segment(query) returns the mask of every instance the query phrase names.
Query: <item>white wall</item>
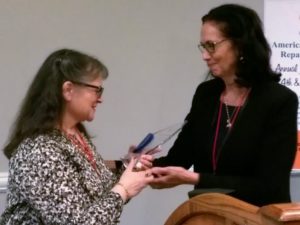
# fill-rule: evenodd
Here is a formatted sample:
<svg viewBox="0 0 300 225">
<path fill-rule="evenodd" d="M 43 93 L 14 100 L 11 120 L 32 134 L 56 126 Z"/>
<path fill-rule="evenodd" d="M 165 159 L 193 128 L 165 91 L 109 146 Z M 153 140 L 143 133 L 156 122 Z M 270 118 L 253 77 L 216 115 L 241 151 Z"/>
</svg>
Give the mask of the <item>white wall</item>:
<svg viewBox="0 0 300 225">
<path fill-rule="evenodd" d="M 9 129 L 23 97 L 31 80 L 46 56 L 56 49 L 64 47 L 73 48 L 95 55 L 107 65 L 110 71 L 110 76 L 105 83 L 104 103 L 98 107 L 97 116 L 93 123 L 88 125 L 92 133 L 96 135 L 94 142 L 105 159 L 116 159 L 124 154 L 130 144 L 136 144 L 146 133 L 177 122 L 182 121 L 189 109 L 193 93 L 198 83 L 203 80 L 206 69 L 205 64 L 201 61 L 200 54 L 196 46 L 199 41 L 199 32 L 201 17 L 212 7 L 229 1 L 213 0 L 125 0 L 53 0 L 49 1 L 33 0 L 0 0 L 0 72 L 1 76 L 0 89 L 0 119 L 1 123 L 0 132 L 0 145 L 4 144 L 7 138 Z M 172 189 L 166 190 L 155 190 L 147 189 L 134 199 L 128 203 L 121 218 L 121 225 L 152 225 L 163 224 L 169 214 L 182 202 L 187 199 L 187 192 L 193 188 L 190 186 L 183 186 Z M 229 2 L 235 2 L 247 5 L 257 10 L 261 17 L 263 12 L 263 0 L 237 0 Z M 0 172 L 7 171 L 7 161 L 1 153 L 0 160 Z M 0 197 L 1 212 L 4 206 L 4 195 Z M 171 142 L 164 147 L 166 151 Z"/>
</svg>

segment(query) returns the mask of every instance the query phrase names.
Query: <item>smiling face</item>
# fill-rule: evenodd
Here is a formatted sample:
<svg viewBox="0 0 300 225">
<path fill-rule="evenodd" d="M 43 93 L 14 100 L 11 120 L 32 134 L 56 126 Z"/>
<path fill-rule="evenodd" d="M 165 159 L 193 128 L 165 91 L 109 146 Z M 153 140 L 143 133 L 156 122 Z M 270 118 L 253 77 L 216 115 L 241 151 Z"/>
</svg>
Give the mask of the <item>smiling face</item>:
<svg viewBox="0 0 300 225">
<path fill-rule="evenodd" d="M 202 26 L 200 37 L 202 48 L 203 48 L 202 53 L 202 59 L 206 62 L 208 67 L 214 76 L 221 78 L 225 80 L 234 80 L 236 71 L 237 57 L 237 51 L 232 44 L 231 40 L 225 37 L 224 36 L 220 29 L 220 25 L 216 23 L 211 21 L 206 21 Z"/>
<path fill-rule="evenodd" d="M 63 85 L 63 94 L 65 102 L 64 115 L 63 119 L 66 121 L 69 121 L 75 124 L 79 122 L 87 121 L 91 121 L 94 119 L 96 110 L 98 103 L 102 103 L 102 97 L 99 93 L 99 88 L 100 90 L 103 84 L 103 79 L 99 76 L 91 81 L 78 82 L 66 81 Z"/>
</svg>

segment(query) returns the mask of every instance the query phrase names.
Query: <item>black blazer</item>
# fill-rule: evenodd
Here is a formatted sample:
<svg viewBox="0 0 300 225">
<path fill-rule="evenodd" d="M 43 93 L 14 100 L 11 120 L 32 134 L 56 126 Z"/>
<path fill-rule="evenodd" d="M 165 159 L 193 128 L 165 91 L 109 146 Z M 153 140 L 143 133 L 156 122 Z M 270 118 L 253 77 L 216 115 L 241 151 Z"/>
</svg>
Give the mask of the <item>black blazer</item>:
<svg viewBox="0 0 300 225">
<path fill-rule="evenodd" d="M 212 167 L 212 141 L 215 134 L 215 121 L 217 117 L 220 96 L 225 86 L 219 78 L 201 83 L 198 87 L 194 95 L 190 111 L 186 118 L 187 122 L 166 156 L 153 161 L 155 166 L 181 166 L 187 169 L 193 166 L 195 172 L 200 173 L 200 181 L 194 188 L 223 188 L 236 190 L 231 195 L 240 199 L 259 206 L 272 203 L 290 201 L 290 173 L 295 157 L 297 141 L 297 120 L 298 98 L 296 94 L 286 87 L 275 82 L 269 82 L 259 86 L 252 87 L 246 102 L 239 113 L 235 123 L 221 148 L 215 172 Z"/>
</svg>

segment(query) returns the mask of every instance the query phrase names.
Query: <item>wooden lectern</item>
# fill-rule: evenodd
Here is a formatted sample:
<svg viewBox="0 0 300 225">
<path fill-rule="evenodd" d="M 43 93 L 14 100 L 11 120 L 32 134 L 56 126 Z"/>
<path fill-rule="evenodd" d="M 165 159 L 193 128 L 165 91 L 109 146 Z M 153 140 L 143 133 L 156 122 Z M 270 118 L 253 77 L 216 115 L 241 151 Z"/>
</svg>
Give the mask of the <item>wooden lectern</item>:
<svg viewBox="0 0 300 225">
<path fill-rule="evenodd" d="M 165 223 L 165 225 L 300 225 L 300 203 L 292 203 L 274 204 L 258 207 L 237 199 L 225 194 L 215 193 L 205 193 L 193 197 L 182 204 L 171 214 Z"/>
<path fill-rule="evenodd" d="M 258 207 L 225 194 L 219 190 L 216 190 L 222 193 L 204 193 L 191 198 L 179 206 L 168 218 L 164 225 L 300 225 L 300 203 L 290 203 L 274 204 Z M 105 163 L 112 171 L 116 171 L 120 168 L 122 164 L 120 161 L 110 160 L 106 160 Z"/>
</svg>

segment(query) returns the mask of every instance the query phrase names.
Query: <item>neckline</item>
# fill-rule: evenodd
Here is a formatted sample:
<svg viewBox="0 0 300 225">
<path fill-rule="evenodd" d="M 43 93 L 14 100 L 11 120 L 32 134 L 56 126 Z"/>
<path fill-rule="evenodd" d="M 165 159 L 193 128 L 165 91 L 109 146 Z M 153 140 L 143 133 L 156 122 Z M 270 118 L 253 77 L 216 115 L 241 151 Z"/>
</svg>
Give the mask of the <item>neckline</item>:
<svg viewBox="0 0 300 225">
<path fill-rule="evenodd" d="M 220 97 L 220 101 L 224 104 L 228 106 L 239 107 L 239 106 L 243 106 L 245 103 L 251 90 L 251 88 L 249 88 L 244 92 L 246 93 L 243 93 L 238 97 L 236 101 L 237 101 L 237 104 L 236 105 L 230 104 L 225 100 L 225 89 L 221 92 Z"/>
<path fill-rule="evenodd" d="M 72 145 L 74 145 L 78 150 L 90 164 L 92 167 L 96 172 L 99 176 L 99 172 L 97 168 L 95 155 L 89 143 L 87 138 L 78 130 L 77 129 L 76 134 L 69 134 L 63 131 L 62 132 L 62 133 Z"/>
</svg>

